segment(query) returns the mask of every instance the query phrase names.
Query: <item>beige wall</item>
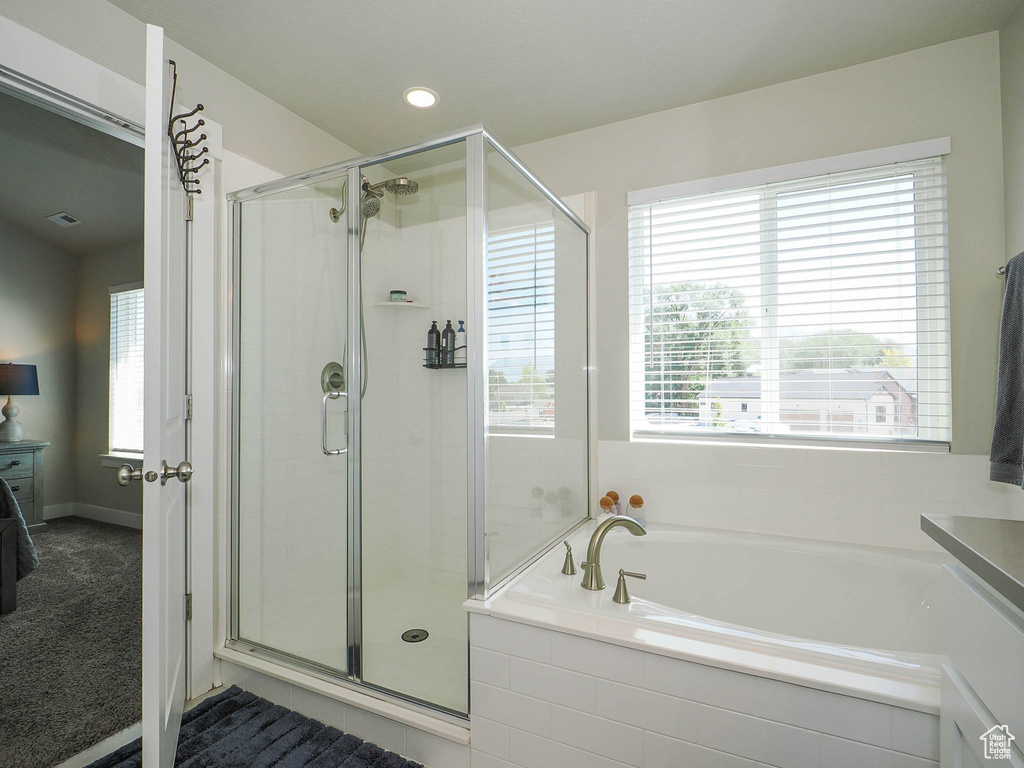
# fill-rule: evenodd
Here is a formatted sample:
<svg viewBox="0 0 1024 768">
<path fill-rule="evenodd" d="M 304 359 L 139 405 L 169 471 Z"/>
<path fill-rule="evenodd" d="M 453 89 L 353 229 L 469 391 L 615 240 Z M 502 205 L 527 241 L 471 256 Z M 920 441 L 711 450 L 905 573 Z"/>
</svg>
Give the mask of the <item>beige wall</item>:
<svg viewBox="0 0 1024 768">
<path fill-rule="evenodd" d="M 1002 94 L 1005 212 L 1005 247 L 1007 257 L 1024 252 L 1024 5 L 1020 5 L 999 33 Z"/>
<path fill-rule="evenodd" d="M 998 33 L 993 32 L 737 95 L 645 116 L 520 147 L 516 152 L 558 195 L 597 191 L 598 304 L 599 437 L 604 440 L 628 440 L 627 293 L 626 194 L 632 190 L 946 136 L 953 138 L 948 174 L 952 311 L 954 423 L 953 451 L 960 453 L 988 453 L 993 411 L 1001 283 L 993 272 L 1004 258 L 1003 200 Z"/>
<path fill-rule="evenodd" d="M 205 114 L 222 125 L 224 147 L 284 175 L 339 161 L 359 154 L 355 150 L 173 41 L 169 41 L 166 54 L 178 64 L 178 102 L 184 105 L 202 102 L 206 108 Z M 145 57 L 145 24 L 124 11 L 103 0 L 0 0 L 0 14 L 138 83 L 144 83 Z"/>
<path fill-rule="evenodd" d="M 77 341 L 77 414 L 75 436 L 75 499 L 77 503 L 142 514 L 142 488 L 139 482 L 123 488 L 116 483 L 114 468 L 102 467 L 99 456 L 108 451 L 110 305 L 109 290 L 111 286 L 143 281 L 143 242 L 139 240 L 79 257 L 77 289 L 76 335 Z"/>
<path fill-rule="evenodd" d="M 75 419 L 76 356 L 74 333 L 76 258 L 60 249 L 40 241 L 9 222 L 0 219 L 0 360 L 37 365 L 40 395 L 15 397 L 21 411 L 17 419 L 25 425 L 27 438 L 51 441 L 45 452 L 44 504 L 48 506 L 74 501 L 73 442 Z"/>
<path fill-rule="evenodd" d="M 99 456 L 108 450 L 109 286 L 142 280 L 142 241 L 79 257 L 38 240 L 0 218 L 0 360 L 36 364 L 41 395 L 16 398 L 28 438 L 51 441 L 46 451 L 44 502 L 47 507 L 74 502 L 141 514 L 141 486 L 122 488 L 115 483 L 114 469 L 101 467 Z"/>
</svg>

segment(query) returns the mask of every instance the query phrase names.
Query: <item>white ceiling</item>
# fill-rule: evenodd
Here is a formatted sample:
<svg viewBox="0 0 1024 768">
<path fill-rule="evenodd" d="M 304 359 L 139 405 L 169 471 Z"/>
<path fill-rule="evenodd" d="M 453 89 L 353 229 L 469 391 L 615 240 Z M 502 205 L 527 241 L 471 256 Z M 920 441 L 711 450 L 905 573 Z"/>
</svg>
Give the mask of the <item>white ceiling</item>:
<svg viewBox="0 0 1024 768">
<path fill-rule="evenodd" d="M 15 224 L 40 239 L 77 256 L 143 237 L 143 149 L 16 98 L 0 93 L 0 199 L 0 217 Z M 67 211 L 82 222 L 66 229 L 44 218 L 59 211 Z"/>
<path fill-rule="evenodd" d="M 143 21 L 163 25 L 172 38 L 360 151 L 371 152 L 483 121 L 509 145 L 520 144 L 835 69 L 999 28 L 1019 0 L 549 0 L 248 0 L 244 3 L 201 0 L 110 0 Z M 401 92 L 416 84 L 438 90 L 441 101 L 433 110 L 417 111 L 402 103 Z"/>
</svg>

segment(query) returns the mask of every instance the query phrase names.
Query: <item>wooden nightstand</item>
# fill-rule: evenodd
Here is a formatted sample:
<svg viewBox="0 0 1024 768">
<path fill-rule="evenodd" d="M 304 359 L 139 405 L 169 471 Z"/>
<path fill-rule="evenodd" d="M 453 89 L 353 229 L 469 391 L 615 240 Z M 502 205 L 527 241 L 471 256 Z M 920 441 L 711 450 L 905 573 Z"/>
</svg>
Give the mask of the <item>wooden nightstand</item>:
<svg viewBox="0 0 1024 768">
<path fill-rule="evenodd" d="M 10 486 L 30 530 L 37 530 L 46 527 L 44 519 L 44 501 L 43 488 L 44 464 L 43 451 L 51 442 L 26 439 L 18 442 L 10 443 L 0 442 L 0 477 L 4 478 Z"/>
</svg>

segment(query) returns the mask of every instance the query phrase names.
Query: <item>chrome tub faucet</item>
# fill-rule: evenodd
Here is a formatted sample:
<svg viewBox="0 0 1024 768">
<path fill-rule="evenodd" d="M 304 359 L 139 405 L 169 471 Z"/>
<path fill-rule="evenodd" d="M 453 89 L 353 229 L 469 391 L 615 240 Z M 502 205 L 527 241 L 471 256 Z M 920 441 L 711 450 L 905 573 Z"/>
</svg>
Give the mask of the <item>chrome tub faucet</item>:
<svg viewBox="0 0 1024 768">
<path fill-rule="evenodd" d="M 636 536 L 646 535 L 646 531 L 637 521 L 630 517 L 622 515 L 618 515 L 609 518 L 602 522 L 593 533 L 589 544 L 586 562 L 580 563 L 584 573 L 582 585 L 586 590 L 597 591 L 602 590 L 606 586 L 602 575 L 600 559 L 601 546 L 606 535 L 613 528 L 620 526 L 625 528 L 632 534 Z"/>
</svg>

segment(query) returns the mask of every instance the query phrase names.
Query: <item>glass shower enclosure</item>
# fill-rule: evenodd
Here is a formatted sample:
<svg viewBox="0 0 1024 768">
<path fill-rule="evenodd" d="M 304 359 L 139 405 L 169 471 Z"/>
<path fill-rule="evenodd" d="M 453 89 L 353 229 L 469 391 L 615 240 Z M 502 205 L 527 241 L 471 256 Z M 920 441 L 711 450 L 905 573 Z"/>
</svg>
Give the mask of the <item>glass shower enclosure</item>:
<svg viewBox="0 0 1024 768">
<path fill-rule="evenodd" d="M 281 665 L 462 718 L 469 712 L 467 599 L 482 599 L 587 518 L 591 507 L 588 375 L 588 229 L 579 216 L 553 194 L 483 127 L 479 126 L 415 145 L 311 171 L 229 195 L 233 210 L 231 601 L 229 645 Z"/>
</svg>

